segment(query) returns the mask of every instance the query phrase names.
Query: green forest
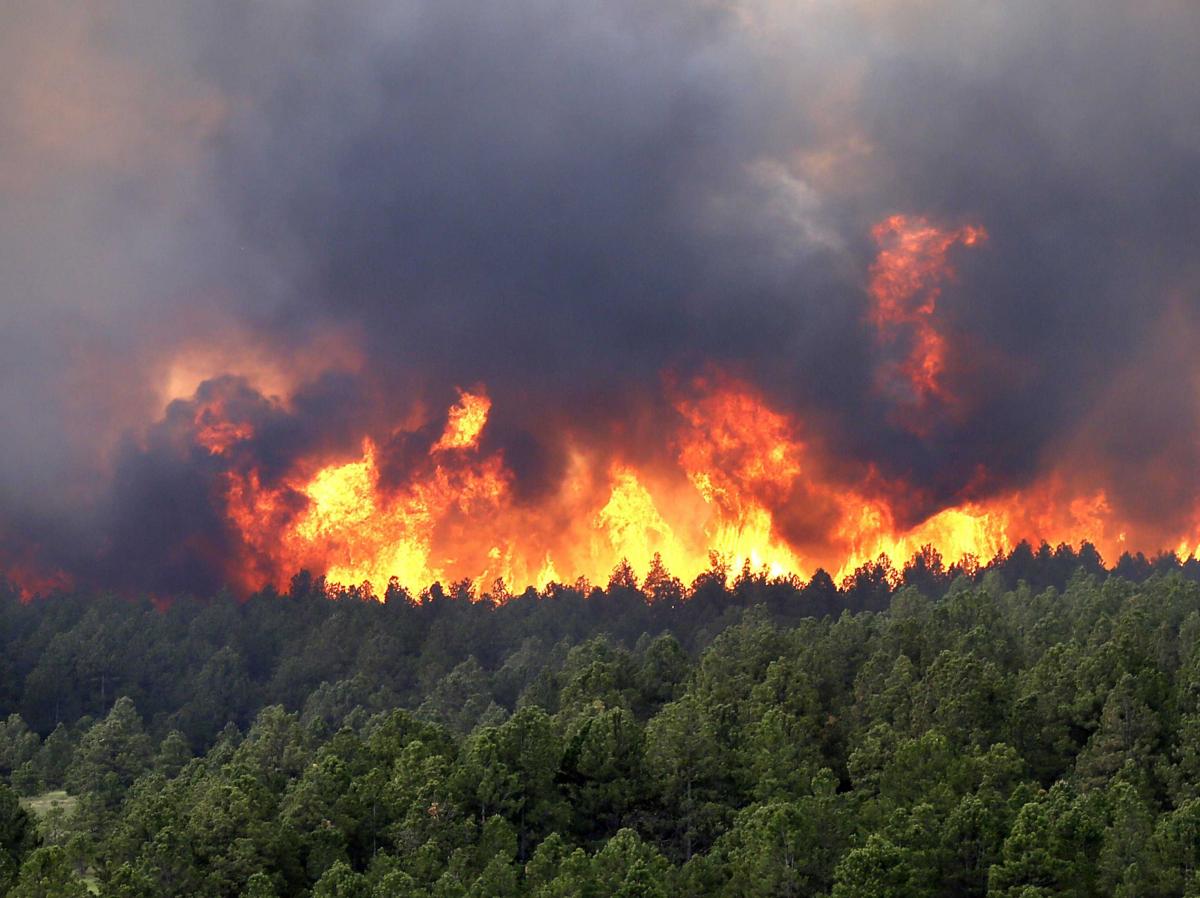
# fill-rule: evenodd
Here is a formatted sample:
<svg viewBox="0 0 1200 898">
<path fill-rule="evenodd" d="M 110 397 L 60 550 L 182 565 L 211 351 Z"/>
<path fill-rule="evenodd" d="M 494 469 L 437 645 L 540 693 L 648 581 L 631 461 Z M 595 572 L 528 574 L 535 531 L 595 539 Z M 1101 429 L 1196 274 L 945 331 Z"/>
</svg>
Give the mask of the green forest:
<svg viewBox="0 0 1200 898">
<path fill-rule="evenodd" d="M 673 898 L 677 896 L 827 896 L 833 898 L 1200 896 L 1200 563 L 1126 555 L 1108 569 L 1093 549 L 1023 545 L 985 566 L 947 566 L 929 549 L 897 571 L 884 558 L 836 584 L 822 572 L 808 582 L 728 569 L 719 558 L 691 585 L 656 565 L 642 582 L 623 564 L 603 587 L 580 582 L 512 596 L 500 582 L 480 596 L 466 582 L 410 595 L 393 583 L 380 598 L 299 573 L 286 593 L 157 599 L 69 591 L 23 601 L 15 587 L 0 581 L 0 893 L 9 896 L 188 896 L 352 898 Z"/>
</svg>

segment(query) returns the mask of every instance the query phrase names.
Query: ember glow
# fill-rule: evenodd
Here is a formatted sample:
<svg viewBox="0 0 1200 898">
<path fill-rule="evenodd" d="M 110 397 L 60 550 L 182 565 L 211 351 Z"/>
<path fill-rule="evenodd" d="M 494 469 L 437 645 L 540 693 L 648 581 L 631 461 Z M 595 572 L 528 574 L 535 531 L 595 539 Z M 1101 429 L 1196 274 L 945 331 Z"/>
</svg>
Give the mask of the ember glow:
<svg viewBox="0 0 1200 898">
<path fill-rule="evenodd" d="M 1022 541 L 1095 545 L 1110 565 L 1124 553 L 1200 550 L 1200 174 L 1198 5 L 997 4 L 983 17 L 974 4 L 695 2 L 584 4 L 434 2 L 290 3 L 285 22 L 272 4 L 140 4 L 11 0 L 0 15 L 0 300 L 0 573 L 31 593 L 72 586 L 160 596 L 285 588 L 298 569 L 383 595 L 391 578 L 416 594 L 436 580 L 484 589 L 606 579 L 624 559 L 643 578 L 656 559 L 686 583 L 716 565 L 807 578 L 820 567 L 837 579 L 885 555 L 898 567 L 925 547 L 984 563 Z"/>
</svg>

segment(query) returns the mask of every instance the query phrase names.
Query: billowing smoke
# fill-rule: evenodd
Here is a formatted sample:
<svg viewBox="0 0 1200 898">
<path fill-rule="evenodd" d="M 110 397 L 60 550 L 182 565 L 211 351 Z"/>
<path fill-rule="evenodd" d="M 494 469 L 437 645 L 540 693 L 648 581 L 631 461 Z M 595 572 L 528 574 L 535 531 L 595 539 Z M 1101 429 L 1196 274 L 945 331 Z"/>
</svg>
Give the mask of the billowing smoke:
<svg viewBox="0 0 1200 898">
<path fill-rule="evenodd" d="M 231 2 L 13 0 L 0 13 L 0 417 L 0 559 L 34 586 L 60 578 L 159 593 L 280 578 L 280 560 L 246 528 L 287 529 L 319 502 L 302 485 L 328 465 L 355 462 L 369 443 L 374 481 L 385 493 L 408 489 L 407 513 L 481 486 L 436 446 L 462 390 L 491 400 L 476 459 L 525 529 L 600 526 L 613 503 L 654 496 L 647 541 L 670 547 L 668 503 L 687 493 L 749 533 L 760 509 L 786 559 L 829 565 L 870 552 L 848 536 L 846 491 L 887 506 L 892 531 L 907 533 L 945 510 L 1028 493 L 1106 529 L 1107 548 L 1194 548 L 1200 504 L 1200 116 L 1200 8 L 1186 0 L 1119 6 L 1089 2 L 684 2 Z M 695 447 L 724 415 L 695 393 L 704 385 L 780 416 L 771 477 L 739 459 L 752 440 L 735 426 L 703 452 Z M 467 524 L 448 512 L 428 525 L 432 536 L 512 572 L 505 549 L 467 546 Z M 879 271 L 886 257 L 931 269 L 911 283 L 896 275 L 903 313 L 879 314 Z M 1011 520 L 1010 538 L 1053 536 L 1041 510 Z M 233 491 L 254 489 L 255 514 L 233 515 Z M 546 571 L 574 576 L 561 549 Z M 597 501 L 569 506 L 567 486 Z M 687 467 L 697 457 L 718 466 L 716 474 Z"/>
</svg>

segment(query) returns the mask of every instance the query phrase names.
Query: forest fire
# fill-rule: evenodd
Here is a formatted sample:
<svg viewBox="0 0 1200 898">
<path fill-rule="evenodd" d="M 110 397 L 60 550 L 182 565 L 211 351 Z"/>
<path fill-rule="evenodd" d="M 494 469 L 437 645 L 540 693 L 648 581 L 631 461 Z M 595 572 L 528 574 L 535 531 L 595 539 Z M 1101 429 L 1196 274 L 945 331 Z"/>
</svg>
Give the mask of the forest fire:
<svg viewBox="0 0 1200 898">
<path fill-rule="evenodd" d="M 347 586 L 369 582 L 378 595 L 392 578 L 414 593 L 434 582 L 469 582 L 481 592 L 498 580 L 516 589 L 581 575 L 601 583 L 622 560 L 644 577 L 657 554 L 670 572 L 688 581 L 711 567 L 714 555 L 727 567 L 808 578 L 819 567 L 840 579 L 884 554 L 898 565 L 930 545 L 950 561 L 988 560 L 1024 539 L 1073 544 L 1090 541 L 1111 559 L 1125 550 L 1124 533 L 1102 491 L 1074 495 L 1054 473 L 1024 489 L 946 507 L 907 527 L 898 523 L 904 486 L 887 482 L 869 465 L 850 479 L 830 465 L 824 449 L 805 436 L 802 423 L 772 407 L 749 385 L 714 373 L 694 380 L 675 402 L 669 433 L 673 462 L 664 468 L 638 469 L 630 459 L 592 457 L 577 447 L 563 480 L 535 504 L 520 499 L 503 453 L 479 448 L 493 403 L 482 390 L 464 391 L 445 417 L 445 427 L 400 483 L 387 485 L 379 445 L 367 437 L 357 457 L 342 461 L 301 460 L 278 484 L 267 487 L 257 471 L 228 472 L 224 500 L 243 547 L 228 574 L 241 589 L 283 585 L 293 572 L 305 567 Z M 196 420 L 196 442 L 211 452 L 225 452 L 249 433 L 235 424 L 220 426 L 206 414 Z"/>
<path fill-rule="evenodd" d="M 226 580 L 247 593 L 268 583 L 280 588 L 303 567 L 344 585 L 368 584 L 379 595 L 391 580 L 415 593 L 434 581 L 468 583 L 479 592 L 502 580 L 510 589 L 584 577 L 601 583 L 623 561 L 643 577 L 657 561 L 687 582 L 716 565 L 807 578 L 820 567 L 840 580 L 884 555 L 896 566 L 931 546 L 949 562 L 983 563 L 1023 541 L 1095 545 L 1107 559 L 1151 543 L 1191 555 L 1199 532 L 1194 519 L 1176 533 L 1125 520 L 1101 481 L 1087 477 L 1082 458 L 1067 468 L 1053 461 L 1019 484 L 1005 487 L 979 462 L 950 498 L 934 498 L 920 482 L 865 459 L 847 459 L 803 414 L 775 405 L 755 385 L 712 366 L 685 381 L 667 377 L 653 424 L 662 452 L 640 454 L 620 441 L 561 427 L 539 435 L 565 459 L 553 478 L 532 496 L 523 490 L 504 443 L 486 441 L 494 401 L 485 384 L 458 391 L 458 399 L 441 416 L 417 404 L 403 413 L 403 424 L 370 428 L 355 450 L 318 443 L 268 470 L 260 462 L 263 423 L 289 418 L 297 397 L 267 398 L 236 377 L 206 381 L 193 398 L 172 404 L 189 441 L 219 466 L 214 502 L 231 535 L 222 563 Z M 956 416 L 961 406 L 951 332 L 937 307 L 944 287 L 957 281 L 950 253 L 989 239 L 979 224 L 946 229 L 920 216 L 890 215 L 871 229 L 878 251 L 868 270 L 866 318 L 880 352 L 874 380 L 897 429 L 927 440 L 933 422 Z"/>
<path fill-rule="evenodd" d="M 0 895 L 529 898 L 556 896 L 887 896 L 1200 896 L 1200 0 L 1140 3 L 845 0 L 254 2 L 0 0 Z"/>
<path fill-rule="evenodd" d="M 574 420 L 561 412 L 536 430 L 535 440 L 558 465 L 543 465 L 537 490 L 522 483 L 527 469 L 503 434 L 488 439 L 493 415 L 515 411 L 503 387 L 478 381 L 442 412 L 416 398 L 387 413 L 364 373 L 371 367 L 345 331 L 335 330 L 309 348 L 295 372 L 263 348 L 247 350 L 245 366 L 225 353 L 188 347 L 182 363 L 168 365 L 167 410 L 136 444 L 134 472 L 174 472 L 190 502 L 203 495 L 203 511 L 167 521 L 163 552 L 173 568 L 160 594 L 189 585 L 196 570 L 212 572 L 243 595 L 268 585 L 280 589 L 302 568 L 381 597 L 391 581 L 416 594 L 434 582 L 467 584 L 477 593 L 585 579 L 602 583 L 623 562 L 639 577 L 663 568 L 687 583 L 714 567 L 807 579 L 821 568 L 840 581 L 885 556 L 896 568 L 929 547 L 968 569 L 1009 551 L 1020 541 L 1094 545 L 1107 560 L 1138 549 L 1194 554 L 1200 542 L 1200 510 L 1163 524 L 1131 519 L 1108 489 L 1110 481 L 1086 453 L 1087 438 L 1064 442 L 1070 461 L 1045 452 L 1036 469 L 1020 479 L 995 475 L 985 460 L 956 460 L 949 490 L 870 453 L 849 453 L 802 408 L 775 401 L 752 381 L 710 362 L 686 377 L 666 368 L 658 393 L 638 400 L 650 435 L 631 445 L 628 420 Z M 950 318 L 938 307 L 945 289 L 959 286 L 953 255 L 990 239 L 982 225 L 944 227 L 922 216 L 891 215 L 869 229 L 877 251 L 867 270 L 862 318 L 873 349 L 870 386 L 893 440 L 913 440 L 924 452 L 957 427 L 970 428 L 969 368 Z M 8 576 L 32 592 L 73 585 L 71 565 L 36 566 L 34 550 L 7 557 Z M 133 522 L 134 553 L 142 554 L 154 517 Z M 135 493 L 154 496 L 161 486 L 133 478 Z M 221 366 L 213 376 L 199 375 L 214 358 Z M 193 395 L 180 392 L 198 377 Z M 328 410 L 351 410 L 342 420 Z"/>
<path fill-rule="evenodd" d="M 875 225 L 871 234 L 880 250 L 870 270 L 869 295 L 871 299 L 869 318 L 881 342 L 890 349 L 899 351 L 899 358 L 890 358 L 878 371 L 880 388 L 906 410 L 905 420 L 911 428 L 919 428 L 922 420 L 911 413 L 926 410 L 934 403 L 952 407 L 956 398 L 945 380 L 947 361 L 947 339 L 940 329 L 936 314 L 942 283 L 955 275 L 946 257 L 956 243 L 968 248 L 988 238 L 984 228 L 970 225 L 955 229 L 941 229 L 922 217 L 893 215 Z"/>
</svg>

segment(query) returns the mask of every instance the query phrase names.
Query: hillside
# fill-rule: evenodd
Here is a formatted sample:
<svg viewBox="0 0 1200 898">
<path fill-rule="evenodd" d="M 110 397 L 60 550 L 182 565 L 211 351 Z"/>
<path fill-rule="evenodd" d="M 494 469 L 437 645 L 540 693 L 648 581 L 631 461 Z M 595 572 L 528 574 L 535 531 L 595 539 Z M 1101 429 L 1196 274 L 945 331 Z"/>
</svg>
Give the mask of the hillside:
<svg viewBox="0 0 1200 898">
<path fill-rule="evenodd" d="M 643 591 L 619 569 L 606 589 L 556 588 L 497 601 L 432 589 L 417 601 L 397 592 L 384 604 L 298 577 L 290 595 L 153 604 L 73 594 L 3 604 L 6 721 L 0 739 L 5 878 L 13 896 L 70 894 L 240 896 L 880 896 L 1193 895 L 1200 842 L 1200 754 L 1200 591 L 1193 562 L 1123 560 L 1123 575 L 1085 567 L 1077 553 L 1021 548 L 974 575 L 942 570 L 936 557 L 918 558 L 900 573 L 876 567 L 836 589 L 825 579 L 806 584 L 714 569 L 687 588 L 667 576 Z M 65 789 L 34 803 L 36 822 L 16 800 Z"/>
</svg>

